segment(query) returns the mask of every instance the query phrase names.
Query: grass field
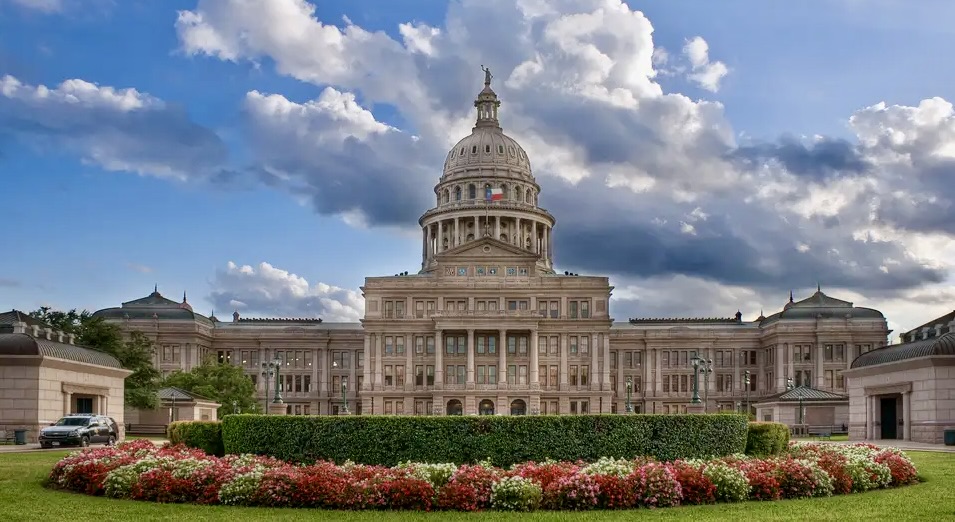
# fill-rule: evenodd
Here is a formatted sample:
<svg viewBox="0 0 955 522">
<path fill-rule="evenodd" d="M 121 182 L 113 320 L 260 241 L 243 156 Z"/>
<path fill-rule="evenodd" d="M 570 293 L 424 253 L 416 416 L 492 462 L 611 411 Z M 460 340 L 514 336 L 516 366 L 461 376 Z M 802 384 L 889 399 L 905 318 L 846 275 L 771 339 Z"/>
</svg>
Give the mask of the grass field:
<svg viewBox="0 0 955 522">
<path fill-rule="evenodd" d="M 543 512 L 524 514 L 493 512 L 475 513 L 359 512 L 320 512 L 304 510 L 158 504 L 87 496 L 47 489 L 43 484 L 53 465 L 66 451 L 0 454 L 0 519 L 14 521 L 58 520 L 150 521 L 154 520 L 231 521 L 239 519 L 276 520 L 363 520 L 371 521 L 440 520 L 498 520 L 522 518 L 528 520 L 567 520 L 582 521 L 630 519 L 636 517 L 651 520 L 839 520 L 955 520 L 955 453 L 910 452 L 925 482 L 914 486 L 820 499 L 754 502 L 633 511 L 595 511 L 575 513 Z"/>
</svg>

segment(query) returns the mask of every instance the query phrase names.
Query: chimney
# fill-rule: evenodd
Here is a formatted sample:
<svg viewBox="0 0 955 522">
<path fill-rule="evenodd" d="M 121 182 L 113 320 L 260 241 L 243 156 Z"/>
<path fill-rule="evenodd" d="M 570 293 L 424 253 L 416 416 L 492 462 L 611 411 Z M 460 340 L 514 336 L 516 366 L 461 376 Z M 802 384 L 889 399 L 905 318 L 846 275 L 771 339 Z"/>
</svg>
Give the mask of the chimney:
<svg viewBox="0 0 955 522">
<path fill-rule="evenodd" d="M 14 322 L 12 326 L 13 328 L 13 333 L 26 333 L 26 328 L 27 324 L 23 322 Z"/>
<path fill-rule="evenodd" d="M 75 344 L 75 334 L 71 334 L 73 333 L 66 335 L 68 344 L 73 345 Z"/>
<path fill-rule="evenodd" d="M 39 326 L 37 325 L 32 325 L 31 328 L 32 332 L 31 333 L 32 337 L 37 338 L 39 338 Z"/>
<path fill-rule="evenodd" d="M 50 340 L 52 340 L 53 337 L 53 333 L 52 328 L 46 327 L 48 328 L 44 328 L 44 335 L 45 339 Z"/>
</svg>

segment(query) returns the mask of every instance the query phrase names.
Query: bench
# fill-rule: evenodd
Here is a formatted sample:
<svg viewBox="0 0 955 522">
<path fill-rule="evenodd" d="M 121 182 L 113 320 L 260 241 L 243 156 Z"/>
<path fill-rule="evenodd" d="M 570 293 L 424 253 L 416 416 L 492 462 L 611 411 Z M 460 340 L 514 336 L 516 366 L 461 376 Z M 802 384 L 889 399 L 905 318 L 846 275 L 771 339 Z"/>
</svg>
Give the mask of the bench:
<svg viewBox="0 0 955 522">
<path fill-rule="evenodd" d="M 126 434 L 139 435 L 157 435 L 166 436 L 166 425 L 158 425 L 130 424 L 126 426 Z"/>
<path fill-rule="evenodd" d="M 0 431 L 0 443 L 6 443 L 13 444 L 15 441 L 15 435 L 13 431 Z"/>
<path fill-rule="evenodd" d="M 810 436 L 811 436 L 820 440 L 831 440 L 831 435 L 832 435 L 831 431 L 816 431 L 814 432 L 810 432 Z"/>
</svg>

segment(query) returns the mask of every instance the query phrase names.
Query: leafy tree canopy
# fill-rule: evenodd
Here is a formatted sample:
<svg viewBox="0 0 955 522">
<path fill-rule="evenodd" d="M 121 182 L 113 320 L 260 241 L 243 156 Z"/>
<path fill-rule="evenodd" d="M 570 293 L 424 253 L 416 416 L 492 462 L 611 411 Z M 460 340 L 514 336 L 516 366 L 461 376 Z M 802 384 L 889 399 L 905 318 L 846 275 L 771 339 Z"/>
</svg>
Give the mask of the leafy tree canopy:
<svg viewBox="0 0 955 522">
<path fill-rule="evenodd" d="M 256 391 L 253 383 L 240 367 L 225 363 L 219 363 L 213 358 L 209 358 L 187 372 L 177 371 L 167 376 L 163 383 L 166 386 L 176 387 L 196 395 L 211 399 L 221 404 L 218 413 L 220 418 L 237 410 L 243 413 L 254 413 L 259 411 L 259 406 L 255 397 Z"/>
<path fill-rule="evenodd" d="M 159 407 L 158 392 L 161 374 L 152 364 L 155 348 L 153 343 L 144 333 L 137 331 L 131 331 L 128 338 L 124 340 L 121 329 L 99 317 L 94 317 L 88 310 L 77 312 L 75 308 L 65 312 L 42 306 L 28 315 L 50 325 L 53 329 L 77 335 L 76 343 L 114 356 L 124 368 L 134 372 L 125 379 L 125 405 L 130 407 L 152 409 Z"/>
</svg>

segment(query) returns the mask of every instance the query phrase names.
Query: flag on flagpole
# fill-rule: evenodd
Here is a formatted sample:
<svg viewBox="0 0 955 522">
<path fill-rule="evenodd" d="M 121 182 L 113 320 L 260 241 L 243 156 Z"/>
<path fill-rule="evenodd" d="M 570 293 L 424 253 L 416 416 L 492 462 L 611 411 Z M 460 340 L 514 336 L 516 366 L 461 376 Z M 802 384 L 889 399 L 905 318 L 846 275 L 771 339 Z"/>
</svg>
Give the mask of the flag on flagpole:
<svg viewBox="0 0 955 522">
<path fill-rule="evenodd" d="M 498 201 L 503 199 L 503 190 L 500 188 L 496 188 L 486 187 L 486 201 Z"/>
</svg>

